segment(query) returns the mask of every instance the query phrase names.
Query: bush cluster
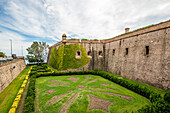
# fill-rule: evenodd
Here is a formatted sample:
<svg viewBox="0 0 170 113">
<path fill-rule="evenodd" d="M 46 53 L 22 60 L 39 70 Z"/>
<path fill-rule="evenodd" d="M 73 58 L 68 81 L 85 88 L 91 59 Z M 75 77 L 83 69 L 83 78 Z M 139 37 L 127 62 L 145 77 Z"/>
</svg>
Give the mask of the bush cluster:
<svg viewBox="0 0 170 113">
<path fill-rule="evenodd" d="M 24 109 L 24 113 L 30 113 L 34 112 L 34 108 L 35 110 L 34 106 L 35 94 L 35 88 L 36 74 L 30 77 L 30 82 L 28 88 L 27 94 L 25 100 Z"/>
<path fill-rule="evenodd" d="M 165 101 L 169 101 L 170 97 L 169 98 L 169 93 L 166 94 L 164 98 L 165 98 L 165 100 L 158 94 L 155 92 L 143 86 L 136 84 L 132 83 L 126 79 L 119 78 L 119 77 L 115 75 L 104 71 L 99 70 L 95 69 L 97 70 L 87 71 L 82 71 L 66 72 L 62 72 L 44 73 L 40 73 L 34 74 L 31 80 L 33 82 L 32 85 L 33 85 L 31 90 L 30 88 L 31 95 L 32 93 L 32 98 L 36 97 L 35 96 L 35 79 L 39 77 L 50 76 L 54 76 L 71 75 L 86 75 L 88 74 L 97 75 L 109 80 L 122 86 L 139 94 L 147 98 L 151 101 L 152 104 L 150 105 L 145 106 L 138 110 L 137 112 L 142 113 L 169 113 L 170 111 L 170 105 Z M 30 106 L 34 104 L 32 102 L 32 104 Z M 33 99 L 32 99 L 33 101 L 35 100 Z"/>
<path fill-rule="evenodd" d="M 45 64 L 43 64 L 38 66 L 36 65 L 32 66 L 32 67 L 31 71 L 29 75 L 30 75 L 30 82 L 29 84 L 27 93 L 25 101 L 24 109 L 24 113 L 29 113 L 34 112 L 35 107 L 34 109 L 35 92 L 35 85 L 36 77 L 39 72 L 46 72 L 50 73 L 54 72 Z"/>
</svg>

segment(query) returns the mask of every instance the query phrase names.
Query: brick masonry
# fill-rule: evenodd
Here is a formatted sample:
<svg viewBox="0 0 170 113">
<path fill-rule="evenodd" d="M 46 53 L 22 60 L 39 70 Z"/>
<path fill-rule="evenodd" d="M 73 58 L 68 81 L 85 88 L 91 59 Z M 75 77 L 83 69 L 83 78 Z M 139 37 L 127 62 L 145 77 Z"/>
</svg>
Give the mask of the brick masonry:
<svg viewBox="0 0 170 113">
<path fill-rule="evenodd" d="M 0 67 L 0 93 L 14 80 L 25 67 L 26 67 L 25 60 L 19 60 L 19 61 L 11 63 L 1 66 Z M 15 67 L 12 71 L 11 69 L 14 65 Z"/>
<path fill-rule="evenodd" d="M 82 67 L 78 69 L 69 69 L 65 71 L 84 70 L 92 70 L 97 68 L 103 70 L 116 74 L 120 75 L 127 78 L 145 83 L 161 88 L 166 89 L 170 89 L 170 20 L 165 22 L 164 22 L 145 28 L 138 30 L 133 31 L 129 33 L 123 34 L 119 36 L 111 38 L 112 39 L 103 40 L 97 43 L 82 42 L 75 42 L 80 44 L 86 49 L 87 53 L 90 51 L 92 52 L 92 56 L 89 63 L 83 67 Z M 146 46 L 149 46 L 149 53 L 147 56 L 146 53 Z M 74 44 L 74 42 L 67 41 L 63 44 Z M 61 42 L 56 44 L 55 43 L 55 47 L 61 45 L 62 43 Z M 102 56 L 99 55 L 99 51 L 102 51 Z M 126 48 L 128 48 L 128 54 L 126 54 Z M 115 50 L 115 54 L 113 56 L 113 50 Z M 50 54 L 49 53 L 49 57 L 48 60 L 50 58 Z M 50 47 L 54 47 L 54 45 Z"/>
</svg>

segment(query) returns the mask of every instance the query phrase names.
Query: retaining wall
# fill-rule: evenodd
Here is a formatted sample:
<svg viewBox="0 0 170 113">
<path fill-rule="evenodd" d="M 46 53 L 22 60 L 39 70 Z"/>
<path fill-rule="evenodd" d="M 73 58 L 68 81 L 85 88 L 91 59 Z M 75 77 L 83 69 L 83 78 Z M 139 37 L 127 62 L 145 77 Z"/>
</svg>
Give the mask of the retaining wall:
<svg viewBox="0 0 170 113">
<path fill-rule="evenodd" d="M 25 61 L 26 60 L 18 60 L 18 61 L 3 65 L 0 66 L 0 93 L 15 79 L 26 66 Z M 13 70 L 12 67 L 15 66 L 15 67 Z"/>
</svg>

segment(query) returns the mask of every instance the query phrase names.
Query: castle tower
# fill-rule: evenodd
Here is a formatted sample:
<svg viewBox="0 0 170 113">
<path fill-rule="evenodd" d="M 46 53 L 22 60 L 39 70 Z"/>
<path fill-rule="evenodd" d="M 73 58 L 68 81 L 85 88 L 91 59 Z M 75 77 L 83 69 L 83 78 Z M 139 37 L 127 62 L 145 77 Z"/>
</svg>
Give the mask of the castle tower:
<svg viewBox="0 0 170 113">
<path fill-rule="evenodd" d="M 66 34 L 63 34 L 62 37 L 62 42 L 65 43 L 66 42 L 66 38 L 67 38 Z"/>
<path fill-rule="evenodd" d="M 130 28 L 125 28 L 125 33 L 129 32 L 130 30 Z"/>
</svg>

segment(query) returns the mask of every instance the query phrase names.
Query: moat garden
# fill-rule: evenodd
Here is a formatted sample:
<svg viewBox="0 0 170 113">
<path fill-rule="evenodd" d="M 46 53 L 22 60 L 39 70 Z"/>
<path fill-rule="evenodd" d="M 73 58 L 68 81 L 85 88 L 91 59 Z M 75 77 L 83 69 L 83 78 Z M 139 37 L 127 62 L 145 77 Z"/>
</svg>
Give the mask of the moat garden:
<svg viewBox="0 0 170 113">
<path fill-rule="evenodd" d="M 99 113 L 107 113 L 105 112 L 114 113 L 126 113 L 137 112 L 142 113 L 161 112 L 166 113 L 170 112 L 169 95 L 169 91 L 160 89 L 158 88 L 125 78 L 120 76 L 96 69 L 91 71 L 84 71 L 64 72 L 60 72 L 54 69 L 51 66 L 44 64 L 38 66 L 36 65 L 26 67 L 3 92 L 0 93 L 0 113 L 29 113 L 33 112 L 40 113 Z"/>
</svg>

